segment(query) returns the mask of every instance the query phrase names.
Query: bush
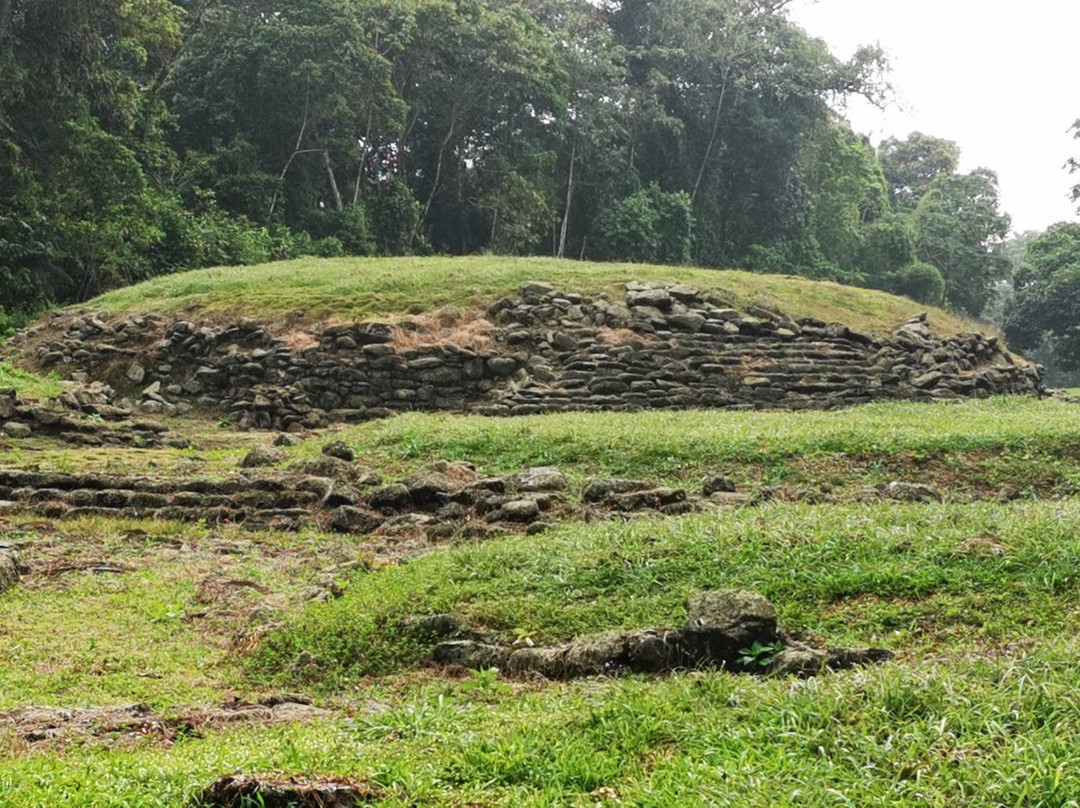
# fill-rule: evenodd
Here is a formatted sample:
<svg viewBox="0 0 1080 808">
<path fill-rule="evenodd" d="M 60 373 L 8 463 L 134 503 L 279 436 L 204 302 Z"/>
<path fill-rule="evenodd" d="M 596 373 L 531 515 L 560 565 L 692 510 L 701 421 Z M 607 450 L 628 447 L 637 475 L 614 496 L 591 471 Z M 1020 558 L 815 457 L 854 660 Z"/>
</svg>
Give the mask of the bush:
<svg viewBox="0 0 1080 808">
<path fill-rule="evenodd" d="M 345 255 L 345 249 L 342 242 L 339 238 L 332 236 L 328 236 L 314 243 L 313 248 L 314 255 L 325 258 L 339 257 Z"/>
<path fill-rule="evenodd" d="M 940 271 L 934 266 L 921 262 L 914 262 L 892 274 L 888 279 L 886 290 L 890 292 L 908 297 L 918 302 L 929 305 L 941 305 L 944 299 L 945 289 L 945 281 Z"/>
<path fill-rule="evenodd" d="M 419 225 L 421 214 L 421 206 L 405 183 L 398 180 L 393 180 L 379 186 L 379 192 L 366 201 L 370 230 L 376 253 L 383 255 L 404 255 L 413 252 L 424 252 L 427 244 L 414 242 L 413 235 Z"/>
<path fill-rule="evenodd" d="M 888 279 L 916 262 L 915 234 L 909 224 L 897 217 L 890 217 L 872 223 L 865 228 L 857 258 L 858 268 L 865 276 L 869 286 L 882 289 Z"/>
<path fill-rule="evenodd" d="M 603 209 L 596 219 L 598 251 L 601 258 L 665 264 L 684 264 L 690 260 L 693 220 L 690 197 L 685 192 L 665 193 L 655 183 Z"/>
</svg>

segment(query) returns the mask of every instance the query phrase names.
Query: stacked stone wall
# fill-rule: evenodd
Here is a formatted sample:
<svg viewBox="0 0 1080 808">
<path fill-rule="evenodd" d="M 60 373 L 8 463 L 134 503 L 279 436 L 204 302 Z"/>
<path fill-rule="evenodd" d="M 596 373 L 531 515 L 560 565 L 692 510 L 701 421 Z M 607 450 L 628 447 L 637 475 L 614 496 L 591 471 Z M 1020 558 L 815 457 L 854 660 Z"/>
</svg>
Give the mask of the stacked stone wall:
<svg viewBox="0 0 1080 808">
<path fill-rule="evenodd" d="M 842 325 L 807 318 L 796 321 L 766 309 L 737 310 L 709 294 L 681 285 L 627 284 L 625 299 L 593 298 L 562 292 L 544 283 L 532 283 L 488 308 L 484 325 L 491 335 L 484 348 L 469 348 L 448 342 L 428 347 L 401 348 L 399 335 L 423 328 L 418 323 L 365 323 L 327 327 L 305 334 L 306 341 L 274 334 L 255 321 L 209 325 L 151 315 L 112 320 L 90 314 L 61 320 L 65 328 L 56 334 L 46 322 L 22 336 L 23 362 L 80 380 L 103 380 L 125 390 L 149 412 L 195 407 L 221 413 L 236 422 L 259 428 L 296 429 L 381 417 L 398 410 L 459 411 L 498 415 L 519 415 L 548 412 L 707 408 L 748 409 L 836 408 L 878 400 L 937 400 L 1010 394 L 1029 395 L 1043 392 L 1041 369 L 1009 355 L 996 337 L 976 333 L 940 338 L 922 316 L 901 324 L 892 334 L 871 336 Z"/>
</svg>

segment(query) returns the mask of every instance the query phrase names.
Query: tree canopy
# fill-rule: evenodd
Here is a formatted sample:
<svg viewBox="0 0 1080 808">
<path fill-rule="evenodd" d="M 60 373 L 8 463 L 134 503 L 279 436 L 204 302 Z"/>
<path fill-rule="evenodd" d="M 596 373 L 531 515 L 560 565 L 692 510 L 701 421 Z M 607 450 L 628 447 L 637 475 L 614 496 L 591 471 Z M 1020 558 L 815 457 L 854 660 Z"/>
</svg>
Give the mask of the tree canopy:
<svg viewBox="0 0 1080 808">
<path fill-rule="evenodd" d="M 985 169 L 959 176 L 957 145 L 921 133 L 874 148 L 833 110 L 854 94 L 882 104 L 888 96 L 886 61 L 877 47 L 841 61 L 787 18 L 782 0 L 294 0 L 0 0 L 0 320 L 154 275 L 207 265 L 252 263 L 304 254 L 501 253 L 688 263 L 790 272 L 904 292 L 914 282 L 936 289 L 926 263 L 941 275 L 947 304 L 978 314 L 1002 268 L 995 252 L 1009 224 L 998 208 L 996 177 Z"/>
</svg>

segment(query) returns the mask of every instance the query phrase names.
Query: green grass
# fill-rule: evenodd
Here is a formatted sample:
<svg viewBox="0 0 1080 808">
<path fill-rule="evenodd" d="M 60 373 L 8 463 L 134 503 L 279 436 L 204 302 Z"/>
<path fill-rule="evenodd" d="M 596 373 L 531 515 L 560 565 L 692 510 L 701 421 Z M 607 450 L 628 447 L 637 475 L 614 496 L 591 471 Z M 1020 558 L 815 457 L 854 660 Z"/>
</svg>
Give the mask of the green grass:
<svg viewBox="0 0 1080 808">
<path fill-rule="evenodd" d="M 345 596 L 325 604 L 302 604 L 297 595 L 334 565 L 361 557 L 361 537 L 246 532 L 242 528 L 101 519 L 48 523 L 29 517 L 0 519 L 0 539 L 17 541 L 36 572 L 0 598 L 0 711 L 26 705 L 103 706 L 145 701 L 166 714 L 270 692 L 308 692 L 335 717 L 301 726 L 211 729 L 166 743 L 150 735 L 29 746 L 0 720 L 0 804 L 17 808 L 191 807 L 196 795 L 219 776 L 239 772 L 352 776 L 374 780 L 386 789 L 385 805 L 531 806 L 1076 805 L 1080 800 L 1080 641 L 1080 433 L 1073 406 L 1054 401 L 999 399 L 959 404 L 879 404 L 841 412 L 602 414 L 490 419 L 415 414 L 310 437 L 284 461 L 315 454 L 327 439 L 345 436 L 365 463 L 391 478 L 437 458 L 467 459 L 494 474 L 547 463 L 566 469 L 574 487 L 593 474 L 641 477 L 690 485 L 708 472 L 731 473 L 748 491 L 758 484 L 851 485 L 900 477 L 939 485 L 947 494 L 1005 482 L 1028 485 L 1028 500 L 1010 503 L 773 503 L 682 518 L 564 524 L 546 533 L 434 548 L 430 555 L 344 577 Z M 834 645 L 886 647 L 898 657 L 885 666 L 802 681 L 740 677 L 713 672 L 558 683 L 506 679 L 485 671 L 449 677 L 426 666 L 427 645 L 395 628 L 404 615 L 453 611 L 508 642 L 523 634 L 542 644 L 609 629 L 681 624 L 688 596 L 705 588 L 755 588 L 776 602 L 783 624 Z M 245 435 L 230 447 L 228 432 L 189 423 L 196 449 L 119 454 L 36 443 L 0 456 L 4 464 L 176 474 L 226 474 L 249 442 L 271 437 Z M 126 568 L 127 572 L 39 574 L 44 567 L 100 559 Z M 220 599 L 199 599 L 200 585 L 213 576 L 256 583 Z M 272 622 L 280 623 L 250 654 L 232 638 Z"/>
<path fill-rule="evenodd" d="M 251 663 L 257 676 L 270 675 L 287 685 L 316 684 L 333 689 L 348 687 L 358 676 L 391 673 L 421 658 L 424 649 L 396 627 L 403 615 L 454 612 L 512 641 L 520 633 L 546 643 L 606 630 L 682 624 L 687 596 L 706 589 L 746 588 L 759 591 L 777 604 L 783 623 L 792 629 L 816 632 L 838 644 L 876 644 L 910 652 L 949 649 L 986 650 L 1021 634 L 1053 638 L 1077 629 L 1076 609 L 1080 606 L 1080 503 L 958 506 L 852 505 L 823 507 L 783 504 L 683 519 L 567 526 L 542 537 L 508 539 L 460 547 L 420 559 L 404 567 L 357 579 L 342 600 L 311 607 L 288 628 L 268 639 Z M 310 655 L 316 664 L 297 675 L 289 666 L 301 652 Z"/>
<path fill-rule="evenodd" d="M 621 292 L 620 284 L 631 280 L 681 282 L 726 293 L 733 305 L 744 306 L 764 303 L 776 306 L 791 317 L 813 316 L 867 331 L 887 330 L 927 308 L 915 302 L 876 291 L 817 282 L 798 277 L 632 264 L 605 264 L 547 259 L 488 256 L 457 258 L 306 259 L 248 267 L 217 268 L 165 276 L 106 294 L 86 305 L 116 314 L 151 311 L 186 315 L 250 316 L 274 319 L 296 314 L 307 321 L 331 318 L 354 320 L 427 311 L 450 305 L 467 311 L 515 292 L 522 282 L 537 280 L 551 282 L 564 291 L 584 293 Z M 973 329 L 976 325 L 934 308 L 930 315 L 935 328 L 944 334 Z"/>
<path fill-rule="evenodd" d="M 937 455 L 989 452 L 999 457 L 971 461 L 986 462 L 986 477 L 1001 473 L 1003 483 L 1025 476 L 1043 474 L 1062 464 L 1059 482 L 1067 483 L 1080 450 L 1080 429 L 1075 405 L 1027 398 L 998 398 L 987 400 L 937 404 L 879 403 L 841 411 L 777 412 L 755 413 L 715 411 L 620 413 L 581 413 L 499 419 L 414 413 L 349 429 L 333 436 L 348 439 L 366 463 L 402 471 L 439 459 L 471 461 L 487 473 L 506 473 L 537 465 L 557 465 L 578 482 L 589 476 L 621 476 L 692 484 L 708 473 L 732 473 L 754 479 L 799 464 L 804 481 L 815 484 L 831 482 L 826 465 L 862 464 L 873 479 L 875 469 L 896 474 L 889 461 L 901 457 L 913 467 L 903 473 L 918 475 L 920 464 Z M 297 454 L 314 454 L 322 441 L 314 441 L 296 450 Z M 1018 466 L 1008 480 L 1009 463 Z"/>
<path fill-rule="evenodd" d="M 147 741 L 133 749 L 71 748 L 65 755 L 35 754 L 0 760 L 0 791 L 11 808 L 52 805 L 68 808 L 188 808 L 199 791 L 223 773 L 284 772 L 363 777 L 385 786 L 385 805 L 586 806 L 603 805 L 701 806 L 918 805 L 1068 806 L 1080 799 L 1080 697 L 1076 643 L 1065 639 L 1053 651 L 1014 658 L 972 659 L 951 665 L 928 661 L 849 673 L 805 683 L 747 679 L 712 673 L 648 680 L 594 681 L 511 691 L 497 681 L 438 682 L 351 721 L 266 730 L 239 729 L 181 741 L 165 750 Z"/>
<path fill-rule="evenodd" d="M 33 399 L 47 399 L 60 394 L 63 388 L 58 378 L 52 375 L 44 376 L 15 368 L 5 362 L 0 362 L 0 389 L 13 388 L 23 397 Z"/>
</svg>

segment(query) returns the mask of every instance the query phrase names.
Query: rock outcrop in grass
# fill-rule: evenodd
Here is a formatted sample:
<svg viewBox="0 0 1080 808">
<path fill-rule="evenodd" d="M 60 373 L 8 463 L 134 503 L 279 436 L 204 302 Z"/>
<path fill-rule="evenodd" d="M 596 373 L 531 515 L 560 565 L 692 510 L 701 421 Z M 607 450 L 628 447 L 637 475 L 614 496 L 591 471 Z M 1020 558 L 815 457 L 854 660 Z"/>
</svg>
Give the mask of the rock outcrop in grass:
<svg viewBox="0 0 1080 808">
<path fill-rule="evenodd" d="M 556 646 L 540 647 L 501 645 L 473 637 L 441 641 L 434 648 L 434 661 L 474 670 L 493 668 L 515 675 L 537 674 L 553 680 L 626 673 L 653 674 L 703 668 L 718 668 L 737 673 L 811 676 L 827 671 L 887 661 L 894 655 L 884 649 L 821 649 L 793 640 L 778 627 L 776 608 L 765 598 L 755 592 L 732 590 L 704 592 L 689 599 L 687 621 L 681 628 L 655 628 L 629 632 L 607 632 Z M 453 619 L 428 619 L 417 624 L 431 634 L 444 630 L 456 635 L 472 633 Z"/>
</svg>

